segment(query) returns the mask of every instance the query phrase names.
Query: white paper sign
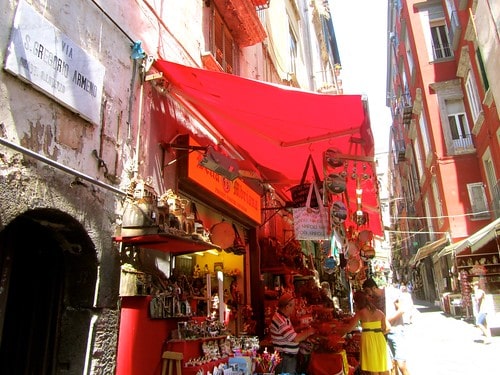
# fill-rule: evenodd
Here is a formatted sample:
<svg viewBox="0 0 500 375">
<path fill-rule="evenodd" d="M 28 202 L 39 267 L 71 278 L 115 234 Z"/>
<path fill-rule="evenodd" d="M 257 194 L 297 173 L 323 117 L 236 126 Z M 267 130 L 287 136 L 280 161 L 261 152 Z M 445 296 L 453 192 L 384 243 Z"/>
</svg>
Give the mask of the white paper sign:
<svg viewBox="0 0 500 375">
<path fill-rule="evenodd" d="M 100 122 L 101 105 L 105 68 L 100 62 L 77 45 L 24 1 L 20 1 L 16 13 L 5 65 L 7 71 L 27 81 L 37 88 L 96 125 Z"/>
</svg>

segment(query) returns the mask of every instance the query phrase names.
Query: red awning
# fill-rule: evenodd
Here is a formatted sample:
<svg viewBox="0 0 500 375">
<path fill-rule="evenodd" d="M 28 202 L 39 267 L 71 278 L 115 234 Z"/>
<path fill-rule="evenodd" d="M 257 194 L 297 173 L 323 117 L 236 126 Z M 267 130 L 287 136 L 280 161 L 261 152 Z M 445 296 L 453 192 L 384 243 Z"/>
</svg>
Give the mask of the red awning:
<svg viewBox="0 0 500 375">
<path fill-rule="evenodd" d="M 374 233 L 381 234 L 381 228 L 378 207 L 378 196 L 377 181 L 374 164 L 374 147 L 368 112 L 367 102 L 359 95 L 331 95 L 315 93 L 244 78 L 230 74 L 189 67 L 158 59 L 154 64 L 168 82 L 167 89 L 173 97 L 205 118 L 221 137 L 220 142 L 234 146 L 244 157 L 254 161 L 265 181 L 286 190 L 299 182 L 309 155 L 313 158 L 321 173 L 324 152 L 328 149 L 336 149 L 339 153 L 350 157 L 348 176 L 349 185 L 347 194 L 350 208 L 356 210 L 355 194 L 356 180 L 349 177 L 355 172 L 369 175 L 368 179 L 360 179 L 363 191 L 362 203 L 376 213 L 370 226 Z"/>
<path fill-rule="evenodd" d="M 252 2 L 258 10 L 265 9 L 269 7 L 269 0 L 252 0 Z"/>
</svg>

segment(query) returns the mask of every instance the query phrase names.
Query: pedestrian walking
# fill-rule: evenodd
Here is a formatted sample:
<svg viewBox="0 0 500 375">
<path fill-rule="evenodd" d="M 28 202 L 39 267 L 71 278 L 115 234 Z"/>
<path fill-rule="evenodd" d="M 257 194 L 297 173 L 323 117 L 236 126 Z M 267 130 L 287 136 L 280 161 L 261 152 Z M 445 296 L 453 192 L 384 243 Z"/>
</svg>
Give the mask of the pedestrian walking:
<svg viewBox="0 0 500 375">
<path fill-rule="evenodd" d="M 475 321 L 476 325 L 481 331 L 484 337 L 483 343 L 487 344 L 491 344 L 491 331 L 488 325 L 488 320 L 489 304 L 487 300 L 487 296 L 484 290 L 480 286 L 478 281 L 474 281 L 472 284 L 474 292 L 473 297 L 472 295 L 474 305 L 473 310 L 475 317 Z"/>
<path fill-rule="evenodd" d="M 401 303 L 401 294 L 400 290 L 392 286 L 379 288 L 377 284 L 373 278 L 369 278 L 363 282 L 363 289 L 368 296 L 373 299 L 374 304 L 385 313 L 387 319 L 391 326 L 389 331 L 386 335 L 387 342 L 390 352 L 389 352 L 393 362 L 394 363 L 392 373 L 396 374 L 397 369 L 403 375 L 409 375 L 410 373 L 407 367 L 408 350 L 405 335 L 405 326 L 403 318 L 405 312 L 403 303 Z"/>
<path fill-rule="evenodd" d="M 405 325 L 412 324 L 416 310 L 411 293 L 409 292 L 407 287 L 405 284 L 401 284 L 400 288 L 401 294 L 400 302 L 404 311 L 403 316 L 403 322 Z"/>
</svg>

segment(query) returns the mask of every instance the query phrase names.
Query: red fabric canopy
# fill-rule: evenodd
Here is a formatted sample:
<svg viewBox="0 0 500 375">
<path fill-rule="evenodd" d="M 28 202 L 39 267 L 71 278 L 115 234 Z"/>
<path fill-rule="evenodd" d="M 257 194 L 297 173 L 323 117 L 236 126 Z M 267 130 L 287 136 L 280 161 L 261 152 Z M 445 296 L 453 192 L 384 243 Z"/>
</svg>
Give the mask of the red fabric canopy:
<svg viewBox="0 0 500 375">
<path fill-rule="evenodd" d="M 370 126 L 367 102 L 359 95 L 334 95 L 320 94 L 244 78 L 230 74 L 189 67 L 158 59 L 154 64 L 168 82 L 167 89 L 172 96 L 202 116 L 221 136 L 220 142 L 231 145 L 246 158 L 252 160 L 259 169 L 265 181 L 286 191 L 291 186 L 298 183 L 302 175 L 308 156 L 311 155 L 322 174 L 324 152 L 328 149 L 334 148 L 340 153 L 351 157 L 348 174 L 352 175 L 352 168 L 362 170 L 371 177 L 367 180 L 363 180 L 363 204 L 376 210 L 375 227 L 371 228 L 375 233 L 380 233 L 376 177 L 373 161 L 374 151 L 373 137 Z M 356 180 L 349 178 L 348 200 L 351 205 L 355 199 Z"/>
</svg>

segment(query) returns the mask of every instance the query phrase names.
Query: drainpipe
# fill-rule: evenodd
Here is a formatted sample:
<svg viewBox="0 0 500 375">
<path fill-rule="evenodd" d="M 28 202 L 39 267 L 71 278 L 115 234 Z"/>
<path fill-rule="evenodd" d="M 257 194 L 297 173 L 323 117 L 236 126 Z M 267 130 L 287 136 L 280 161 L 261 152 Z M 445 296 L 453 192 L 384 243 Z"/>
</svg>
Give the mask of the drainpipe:
<svg viewBox="0 0 500 375">
<path fill-rule="evenodd" d="M 138 118 L 137 129 L 137 134 L 135 150 L 133 166 L 133 175 L 134 179 L 138 179 L 139 163 L 140 146 L 141 136 L 142 120 L 143 104 L 144 82 L 143 75 L 144 77 L 142 66 L 139 71 L 141 83 L 140 81 L 139 100 Z"/>
<path fill-rule="evenodd" d="M 133 63 L 134 70 L 131 85 L 131 93 L 129 103 L 129 131 L 128 136 L 130 140 L 132 136 L 131 131 L 131 116 L 133 97 L 133 86 L 135 82 L 135 78 L 137 73 L 139 74 L 140 83 L 139 92 L 139 103 L 137 122 L 137 134 L 134 158 L 133 163 L 133 175 L 134 179 L 138 178 L 140 146 L 142 122 L 143 106 L 143 100 L 145 76 L 147 70 L 146 66 L 150 66 L 152 62 L 151 58 L 148 57 L 142 48 L 140 41 L 135 41 L 131 47 L 132 51 L 131 56 Z"/>
<path fill-rule="evenodd" d="M 55 161 L 44 156 L 34 152 L 19 145 L 12 143 L 5 139 L 0 137 L 0 144 L 8 147 L 40 161 L 44 162 L 49 165 L 80 178 L 100 187 L 107 189 L 118 195 L 126 196 L 128 194 L 121 190 L 80 172 L 59 163 L 55 162 Z"/>
</svg>

